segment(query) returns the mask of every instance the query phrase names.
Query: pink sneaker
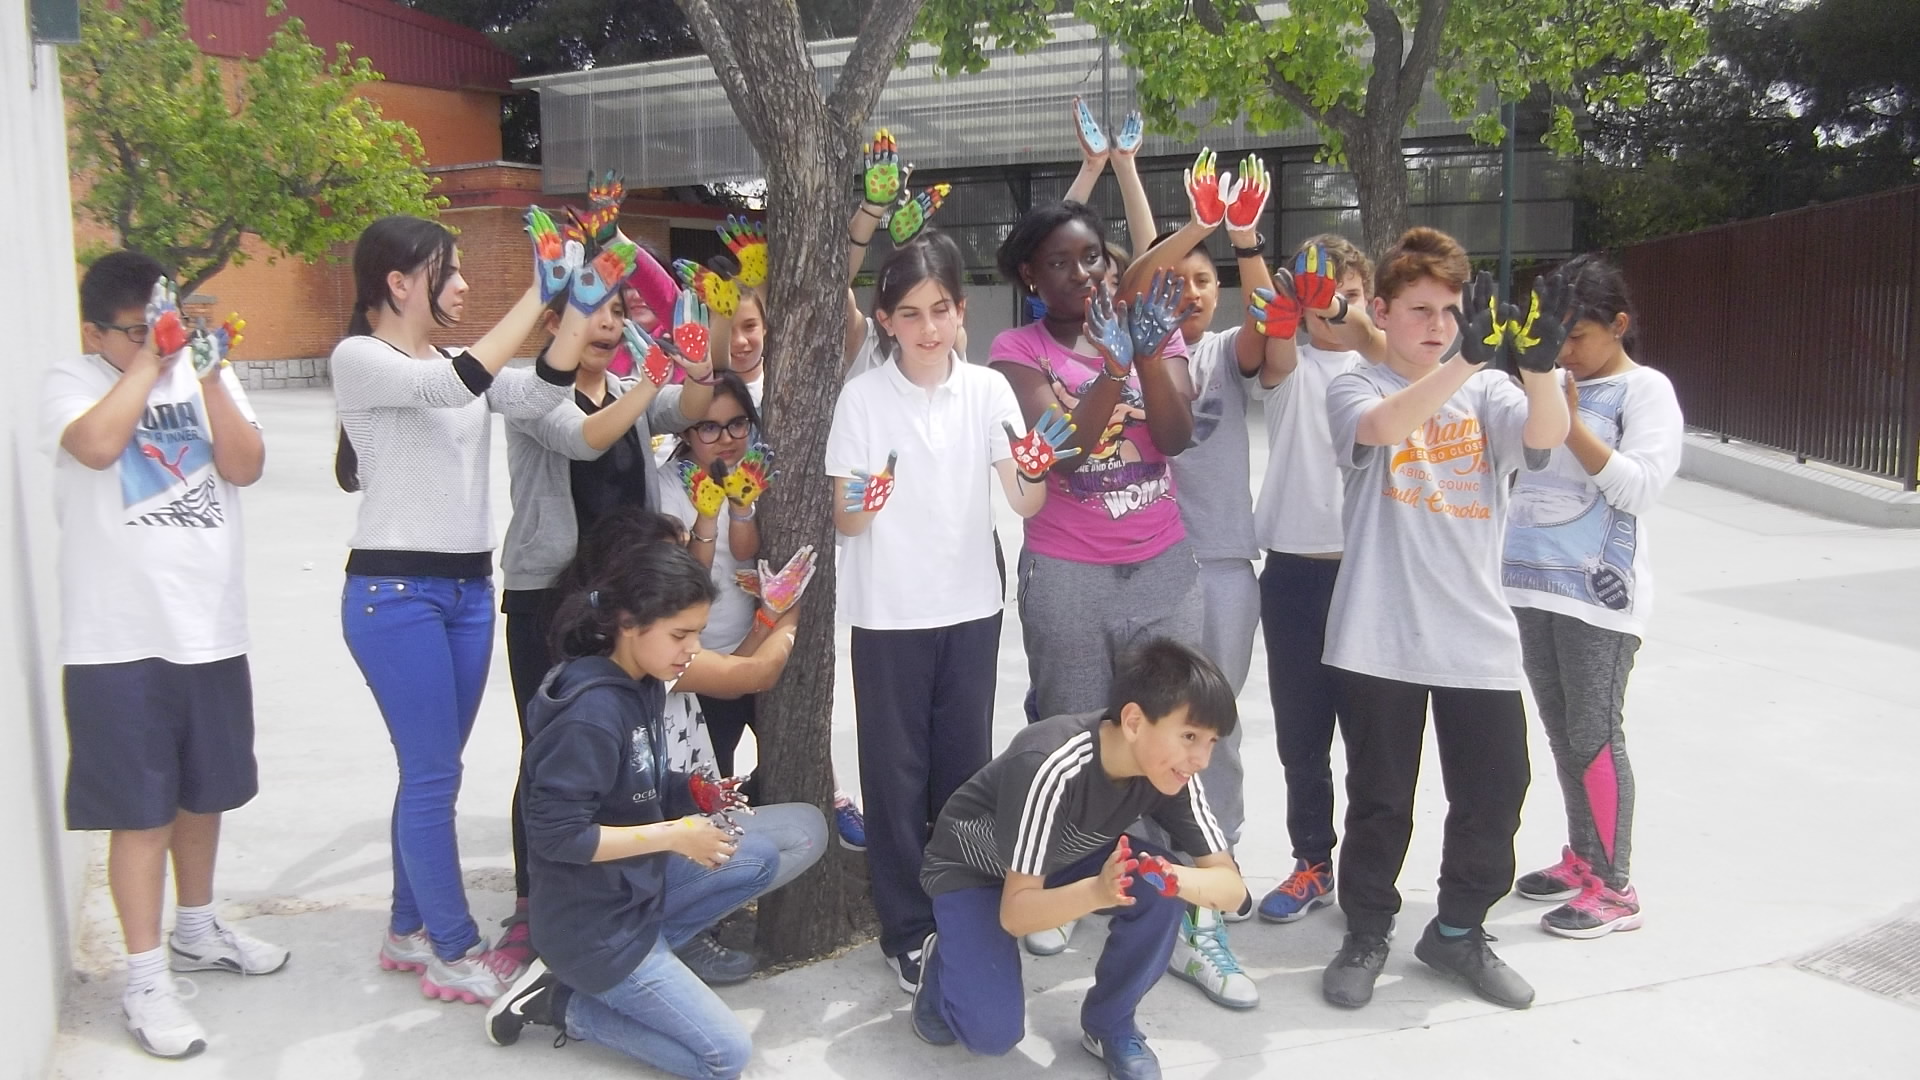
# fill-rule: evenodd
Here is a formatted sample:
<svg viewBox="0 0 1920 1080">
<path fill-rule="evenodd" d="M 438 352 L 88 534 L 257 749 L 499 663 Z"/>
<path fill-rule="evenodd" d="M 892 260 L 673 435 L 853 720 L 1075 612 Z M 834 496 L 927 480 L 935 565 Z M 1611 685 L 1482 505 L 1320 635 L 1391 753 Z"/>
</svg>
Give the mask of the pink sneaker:
<svg viewBox="0 0 1920 1080">
<path fill-rule="evenodd" d="M 396 936 L 390 931 L 386 934 L 379 951 L 379 964 L 382 969 L 388 971 L 424 971 L 433 956 L 430 944 L 423 929 L 404 936 Z"/>
<path fill-rule="evenodd" d="M 1611 889 L 1597 877 L 1587 874 L 1584 888 L 1577 897 L 1543 916 L 1541 925 L 1549 932 L 1570 938 L 1583 939 L 1597 938 L 1615 931 L 1630 931 L 1642 927 L 1644 918 L 1634 889 L 1630 886 L 1620 892 Z"/>
<path fill-rule="evenodd" d="M 522 898 L 517 900 L 514 914 L 503 922 L 504 933 L 495 946 L 495 951 L 505 954 L 512 958 L 518 967 L 524 969 L 536 959 L 536 954 L 530 940 L 530 928 L 528 918 L 528 900 Z"/>
<path fill-rule="evenodd" d="M 443 961 L 435 954 L 427 965 L 420 984 L 423 996 L 448 1001 L 462 1001 L 475 1004 L 489 1004 L 514 982 L 522 970 L 511 957 L 498 950 L 489 948 L 483 938 L 455 961 Z"/>
<path fill-rule="evenodd" d="M 1583 890 L 1586 877 L 1591 874 L 1591 866 L 1573 852 L 1570 846 L 1563 846 L 1562 858 L 1557 865 L 1520 876 L 1515 885 L 1515 891 L 1524 898 L 1539 901 L 1566 901 L 1578 896 Z"/>
</svg>

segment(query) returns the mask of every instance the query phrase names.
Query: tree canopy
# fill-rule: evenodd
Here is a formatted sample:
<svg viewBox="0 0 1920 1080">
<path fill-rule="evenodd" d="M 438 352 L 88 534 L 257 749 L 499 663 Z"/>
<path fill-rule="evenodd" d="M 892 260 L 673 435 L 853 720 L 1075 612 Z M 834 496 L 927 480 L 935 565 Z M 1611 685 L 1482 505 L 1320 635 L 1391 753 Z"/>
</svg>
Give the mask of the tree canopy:
<svg viewBox="0 0 1920 1080">
<path fill-rule="evenodd" d="M 63 89 L 70 106 L 71 163 L 89 183 L 76 202 L 80 212 L 114 229 L 121 243 L 157 258 L 187 293 L 231 263 L 244 262 L 243 238 L 256 235 L 275 252 L 312 260 L 354 237 L 373 219 L 398 212 L 433 216 L 446 202 L 432 194 L 418 137 L 407 124 L 383 118 L 376 104 L 356 94 L 359 86 L 380 78 L 365 59 L 351 59 L 344 45 L 332 60 L 308 40 L 298 19 L 285 20 L 258 61 L 245 62 L 232 80 L 189 39 L 179 0 L 88 0 L 83 9 L 82 44 L 61 50 Z"/>
</svg>

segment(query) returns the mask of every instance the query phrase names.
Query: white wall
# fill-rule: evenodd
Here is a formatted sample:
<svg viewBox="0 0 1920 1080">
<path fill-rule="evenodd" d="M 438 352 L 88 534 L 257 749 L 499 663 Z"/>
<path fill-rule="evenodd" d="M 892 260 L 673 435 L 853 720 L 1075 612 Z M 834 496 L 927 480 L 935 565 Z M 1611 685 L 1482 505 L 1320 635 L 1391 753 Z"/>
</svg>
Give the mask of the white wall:
<svg viewBox="0 0 1920 1080">
<path fill-rule="evenodd" d="M 55 49 L 30 46 L 25 0 L 0 1 L 0 184 L 0 292 L 8 311 L 8 391 L 0 412 L 0 548 L 0 716 L 7 732 L 0 771 L 0 924 L 9 929 L 9 1053 L 0 1055 L 0 1076 L 26 1078 L 46 1075 L 71 953 L 72 929 L 86 862 L 78 835 L 64 833 L 59 804 L 66 750 L 53 648 L 58 615 L 53 585 L 55 538 L 49 489 L 50 461 L 37 447 L 37 418 L 41 373 L 54 357 L 78 351 L 78 316 L 63 114 Z"/>
</svg>

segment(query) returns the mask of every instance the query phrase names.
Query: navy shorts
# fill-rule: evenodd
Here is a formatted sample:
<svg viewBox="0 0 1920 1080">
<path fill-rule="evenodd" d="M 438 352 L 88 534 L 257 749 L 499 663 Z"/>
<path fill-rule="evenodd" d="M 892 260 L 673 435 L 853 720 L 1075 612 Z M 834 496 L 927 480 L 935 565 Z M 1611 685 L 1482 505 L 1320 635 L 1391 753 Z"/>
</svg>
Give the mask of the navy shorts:
<svg viewBox="0 0 1920 1080">
<path fill-rule="evenodd" d="M 182 665 L 155 658 L 112 664 L 65 666 L 63 686 L 70 753 L 66 798 L 68 830 L 140 830 L 170 825 L 178 812 L 217 813 L 242 806 L 258 792 L 257 769 L 253 751 L 253 706 L 248 658 L 244 655 L 207 663 Z"/>
</svg>

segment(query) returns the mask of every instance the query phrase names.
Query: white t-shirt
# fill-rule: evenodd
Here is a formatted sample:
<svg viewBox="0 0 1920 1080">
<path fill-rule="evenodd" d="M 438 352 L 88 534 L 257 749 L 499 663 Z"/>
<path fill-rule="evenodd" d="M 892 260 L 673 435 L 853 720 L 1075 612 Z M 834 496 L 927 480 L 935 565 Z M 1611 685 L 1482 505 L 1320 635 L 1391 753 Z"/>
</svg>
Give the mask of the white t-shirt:
<svg viewBox="0 0 1920 1080">
<path fill-rule="evenodd" d="M 730 509 L 723 509 L 718 520 L 717 538 L 714 542 L 710 576 L 718 595 L 711 606 L 707 625 L 701 636 L 701 647 L 717 652 L 730 654 L 741 645 L 752 629 L 757 601 L 739 587 L 735 579 L 736 563 L 728 541 Z M 666 461 L 657 468 L 661 511 L 679 519 L 688 529 L 692 529 L 697 515 L 679 471 L 679 458 Z"/>
<path fill-rule="evenodd" d="M 1355 435 L 1367 409 L 1411 383 L 1384 363 L 1335 376 L 1326 393 L 1331 439 L 1341 449 L 1344 484 L 1344 554 L 1331 603 L 1323 658 L 1326 665 L 1392 680 L 1429 686 L 1519 691 L 1524 683 L 1517 626 L 1499 580 L 1511 476 L 1519 467 L 1544 467 L 1545 452 L 1527 453 L 1521 440 L 1529 408 L 1525 394 L 1505 373 L 1478 371 L 1422 425 L 1395 447 L 1361 445 Z"/>
<path fill-rule="evenodd" d="M 715 758 L 708 729 L 696 694 L 674 690 L 678 680 L 668 686 L 663 717 L 667 769 L 675 773 L 690 774 L 714 766 Z"/>
<path fill-rule="evenodd" d="M 1261 387 L 1257 374 L 1246 382 L 1251 395 L 1265 403 L 1269 455 L 1260 492 L 1253 511 L 1254 535 L 1260 547 L 1269 550 L 1304 555 L 1342 552 L 1342 480 L 1328 425 L 1327 388 L 1337 375 L 1369 366 L 1357 351 L 1328 351 L 1303 343 L 1297 346 L 1298 362 L 1294 371 L 1273 388 Z"/>
<path fill-rule="evenodd" d="M 1503 581 L 1511 606 L 1556 612 L 1616 632 L 1642 637 L 1655 590 L 1650 562 L 1651 538 L 1642 517 L 1654 504 L 1681 464 L 1684 422 L 1671 382 L 1658 371 L 1638 366 L 1616 376 L 1579 382 L 1579 413 L 1586 427 L 1614 451 L 1601 471 L 1591 476 L 1564 445 L 1553 449 L 1546 470 L 1522 474 L 1512 493 L 1503 566 Z"/>
<path fill-rule="evenodd" d="M 152 389 L 145 413 L 117 462 L 102 471 L 86 467 L 59 445 L 66 428 L 95 405 L 117 384 L 121 374 L 99 355 L 58 359 L 48 373 L 42 395 L 43 446 L 53 457 L 56 512 L 61 532 L 60 575 L 62 598 L 61 663 L 102 665 L 155 657 L 179 664 L 207 663 L 246 653 L 248 640 L 242 513 L 237 489 L 214 468 L 211 429 L 199 380 L 183 357 Z M 249 422 L 256 422 L 242 387 L 230 368 L 219 375 L 226 391 Z"/>
<path fill-rule="evenodd" d="M 1252 559 L 1257 556 L 1250 485 L 1250 448 L 1246 419 L 1248 391 L 1235 352 L 1242 326 L 1222 332 L 1209 332 L 1189 348 L 1189 364 L 1196 395 L 1192 404 L 1194 444 L 1168 461 L 1175 480 L 1179 508 L 1190 544 L 1199 560 Z"/>
<path fill-rule="evenodd" d="M 889 453 L 898 453 L 893 494 L 862 535 L 838 539 L 838 609 L 845 623 L 878 630 L 937 628 L 982 619 L 1001 611 L 1005 597 L 995 558 L 991 493 L 999 483 L 993 465 L 1012 456 L 1003 423 L 1022 435 L 1027 430 L 1009 382 L 999 373 L 967 363 L 955 354 L 947 379 L 929 392 L 908 380 L 895 362 L 886 363 L 847 382 L 838 400 L 824 455 L 827 475 L 851 479 L 856 469 L 876 471 L 885 467 Z"/>
</svg>

